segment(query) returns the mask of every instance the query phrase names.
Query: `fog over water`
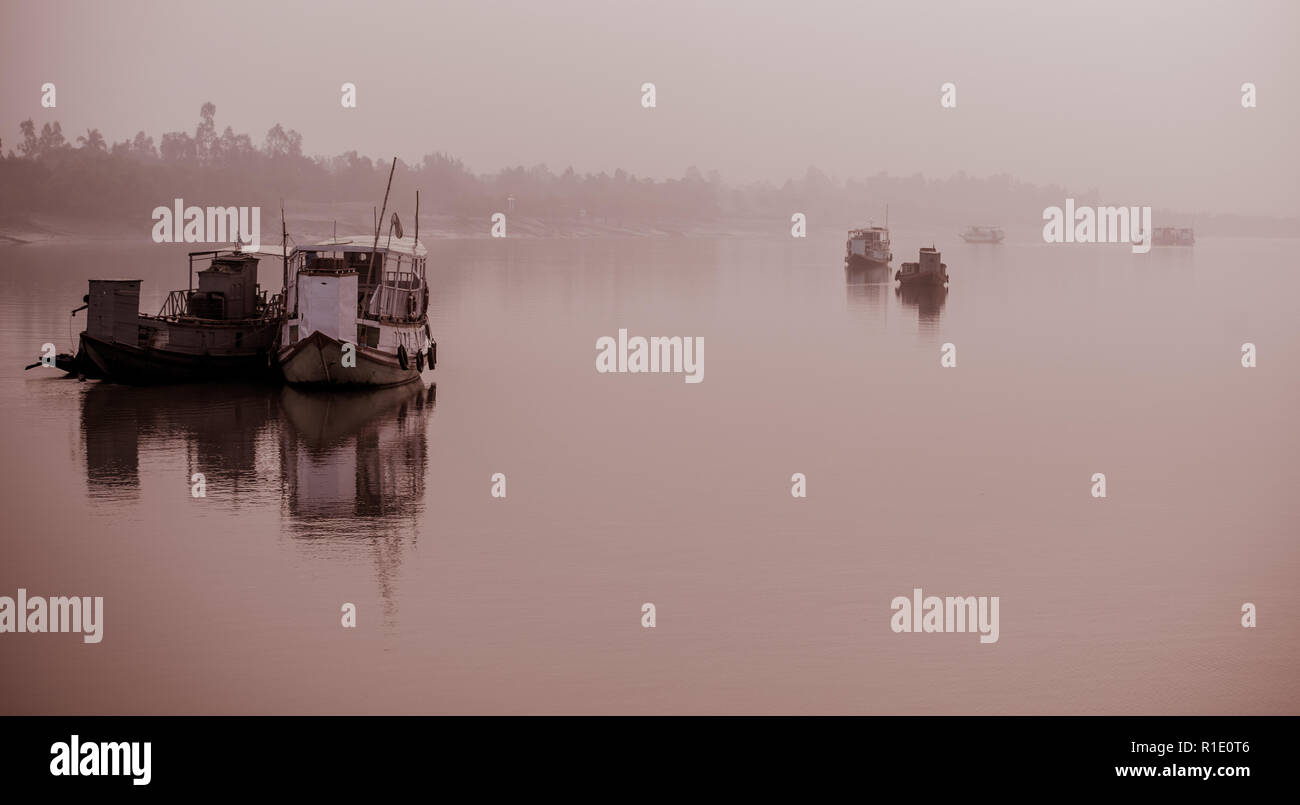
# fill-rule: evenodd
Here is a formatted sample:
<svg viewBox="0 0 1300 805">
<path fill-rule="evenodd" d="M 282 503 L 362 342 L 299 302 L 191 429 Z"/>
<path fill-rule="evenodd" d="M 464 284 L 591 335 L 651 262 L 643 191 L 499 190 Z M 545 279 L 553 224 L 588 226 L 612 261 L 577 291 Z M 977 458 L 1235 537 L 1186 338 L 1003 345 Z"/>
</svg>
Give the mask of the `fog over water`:
<svg viewBox="0 0 1300 805">
<path fill-rule="evenodd" d="M 0 713 L 503 713 L 1300 714 L 1300 463 L 1297 247 L 1300 228 L 1299 6 L 1293 3 L 922 3 L 232 2 L 4 3 L 0 22 L 0 433 L 7 469 L 0 481 L 0 594 L 103 596 L 102 642 L 67 634 L 0 634 Z M 361 395 L 238 383 L 136 388 L 27 369 L 48 342 L 70 352 L 86 320 L 79 306 L 90 278 L 140 278 L 140 311 L 151 315 L 187 281 L 186 251 L 214 246 L 150 241 L 154 205 L 260 205 L 262 243 L 279 243 L 281 200 L 292 242 L 371 228 L 393 154 L 400 158 L 388 207 L 428 246 L 429 324 L 439 363 L 417 383 Z M 1154 225 L 1197 225 L 1195 246 L 1044 243 L 1041 213 L 1073 193 L 1081 204 L 1155 208 Z M 999 636 L 893 632 L 891 602 L 920 588 L 928 596 L 998 596 Z M 700 384 L 673 373 L 598 373 L 598 343 L 621 332 L 704 343 Z M 888 204 L 893 256 L 889 267 L 845 269 L 845 228 L 883 219 Z M 951 278 L 947 289 L 897 288 L 894 271 L 933 245 Z M 1005 242 L 977 246 L 958 236 L 967 223 L 1003 226 Z M 280 291 L 282 264 L 262 259 L 261 290 Z M 56 120 L 67 142 L 22 150 Z M 489 238 L 490 214 L 509 209 L 509 237 Z M 41 108 L 44 83 L 57 84 L 57 108 Z M 342 84 L 356 84 L 357 108 L 340 105 Z M 791 237 L 793 213 L 807 213 L 806 237 Z M 497 472 L 509 478 L 504 500 L 488 493 Z M 343 603 L 356 604 L 356 629 L 340 625 Z M 656 628 L 641 627 L 643 603 L 656 604 Z M 1242 628 L 1245 602 L 1258 608 L 1257 628 Z M 956 84 L 956 108 L 939 104 L 946 82 Z M 206 475 L 207 497 L 191 496 L 194 473 Z M 642 107 L 644 82 L 656 84 L 656 107 Z"/>
<path fill-rule="evenodd" d="M 947 294 L 897 291 L 884 271 L 844 272 L 841 238 L 444 241 L 431 243 L 432 323 L 440 348 L 436 392 L 412 385 L 368 399 L 242 387 L 143 389 L 60 380 L 53 371 L 22 371 L 46 338 L 66 344 L 67 316 L 91 275 L 142 275 L 147 310 L 184 277 L 181 247 L 0 247 L 0 432 L 13 470 L 0 489 L 6 524 L 0 591 L 105 596 L 104 642 L 87 647 L 75 635 L 5 635 L 0 667 L 2 712 L 517 712 L 1295 713 L 1300 703 L 1296 527 L 1298 344 L 1289 300 L 1300 288 L 1286 258 L 1294 241 L 1225 239 L 1135 256 L 1125 246 L 1053 246 L 1027 239 L 974 247 L 933 228 L 899 227 L 893 235 L 899 255 L 935 240 L 953 278 Z M 680 375 L 597 375 L 594 341 L 625 326 L 632 335 L 692 335 L 707 343 L 705 382 L 690 386 Z M 975 634 L 893 634 L 889 601 L 917 587 L 932 595 L 999 595 L 1000 640 L 983 646 Z M 339 628 L 340 602 L 358 604 L 357 630 Z M 1259 368 L 1240 368 L 1240 344 L 1258 344 Z M 1240 627 L 1242 601 L 1259 606 L 1259 628 Z M 207 472 L 208 498 L 190 498 L 189 477 Z M 1108 499 L 1090 497 L 1091 475 L 1108 473 Z M 508 474 L 508 498 L 488 496 L 494 472 Z M 791 498 L 791 473 L 807 475 L 808 498 Z M 944 342 L 958 345 L 958 367 L 939 367 Z M 639 608 L 656 603 L 658 627 L 640 628 Z"/>
<path fill-rule="evenodd" d="M 678 178 L 692 165 L 733 182 L 785 181 L 815 166 L 833 176 L 998 174 L 1085 191 L 1096 187 L 1107 201 L 1180 210 L 1294 217 L 1300 213 L 1300 169 L 1292 145 L 1300 123 L 1299 7 L 1289 1 L 1180 4 L 1119 0 L 1066 5 L 1024 1 L 957 4 L 806 2 L 608 4 L 591 2 L 273 3 L 236 0 L 216 6 L 192 2 L 8 3 L 0 10 L 0 137 L 13 144 L 20 120 L 59 121 L 71 135 L 98 126 L 108 140 L 191 129 L 199 103 L 215 102 L 224 125 L 259 135 L 277 122 L 303 133 L 306 153 L 331 155 L 354 149 L 376 157 L 397 154 L 410 163 L 435 150 L 450 153 L 481 173 L 517 165 Z M 58 109 L 39 108 L 39 87 L 47 81 L 58 85 Z M 957 109 L 942 109 L 938 101 L 944 82 L 957 84 Z M 1240 86 L 1256 84 L 1260 105 L 1243 111 Z M 357 85 L 358 108 L 341 108 L 340 85 Z M 642 109 L 640 87 L 656 83 L 657 108 Z"/>
</svg>

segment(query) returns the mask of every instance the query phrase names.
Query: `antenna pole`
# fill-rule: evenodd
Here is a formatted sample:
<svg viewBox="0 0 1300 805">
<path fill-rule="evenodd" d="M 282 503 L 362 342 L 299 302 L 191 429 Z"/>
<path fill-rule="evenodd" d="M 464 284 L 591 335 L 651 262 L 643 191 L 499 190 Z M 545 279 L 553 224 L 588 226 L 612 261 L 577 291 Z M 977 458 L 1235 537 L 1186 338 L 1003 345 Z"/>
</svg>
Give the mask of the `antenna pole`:
<svg viewBox="0 0 1300 805">
<path fill-rule="evenodd" d="M 396 163 L 396 156 L 394 156 L 391 164 L 389 177 L 384 199 L 383 206 L 376 220 L 376 226 L 373 246 L 369 269 L 371 284 L 374 284 L 375 265 L 375 261 L 380 230 L 379 222 L 382 218 L 385 212 L 390 190 Z"/>
</svg>

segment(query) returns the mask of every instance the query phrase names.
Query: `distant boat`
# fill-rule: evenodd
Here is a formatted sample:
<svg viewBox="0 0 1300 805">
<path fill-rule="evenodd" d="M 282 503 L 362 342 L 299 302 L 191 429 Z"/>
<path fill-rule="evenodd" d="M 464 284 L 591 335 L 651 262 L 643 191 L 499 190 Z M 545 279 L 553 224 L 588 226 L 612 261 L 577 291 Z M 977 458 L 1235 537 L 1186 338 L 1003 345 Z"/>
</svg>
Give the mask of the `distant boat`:
<svg viewBox="0 0 1300 805">
<path fill-rule="evenodd" d="M 394 237 L 374 247 L 374 233 L 297 247 L 289 263 L 285 316 L 278 359 L 285 381 L 295 385 L 381 387 L 401 385 L 418 379 L 426 367 L 432 370 L 437 356 L 427 319 L 428 291 L 425 275 L 427 249 L 415 238 Z"/>
<path fill-rule="evenodd" d="M 189 253 L 191 277 L 196 260 L 209 262 L 208 268 L 198 271 L 198 289 L 171 291 L 157 316 L 138 313 L 141 280 L 111 279 L 89 280 L 87 326 L 81 337 L 81 348 L 107 380 L 138 385 L 193 381 L 263 378 L 271 373 L 273 344 L 281 312 L 280 295 L 269 298 L 257 285 L 257 257 L 234 250 Z"/>
<path fill-rule="evenodd" d="M 1002 242 L 1006 236 L 1000 227 L 988 226 L 970 226 L 960 235 L 966 243 L 977 243 L 996 244 Z"/>
<path fill-rule="evenodd" d="M 869 227 L 849 230 L 846 245 L 846 253 L 845 262 L 850 265 L 883 265 L 893 260 L 888 227 L 870 226 Z"/>
<path fill-rule="evenodd" d="M 946 269 L 946 265 L 940 261 L 941 255 L 939 251 L 933 247 L 922 247 L 919 253 L 919 262 L 904 262 L 900 270 L 896 271 L 895 278 L 904 287 L 917 287 L 922 286 L 941 287 L 947 284 L 949 278 Z"/>
<path fill-rule="evenodd" d="M 1168 227 L 1155 227 L 1152 234 L 1152 245 L 1161 246 L 1192 246 L 1195 242 L 1195 236 L 1192 228 Z"/>
</svg>

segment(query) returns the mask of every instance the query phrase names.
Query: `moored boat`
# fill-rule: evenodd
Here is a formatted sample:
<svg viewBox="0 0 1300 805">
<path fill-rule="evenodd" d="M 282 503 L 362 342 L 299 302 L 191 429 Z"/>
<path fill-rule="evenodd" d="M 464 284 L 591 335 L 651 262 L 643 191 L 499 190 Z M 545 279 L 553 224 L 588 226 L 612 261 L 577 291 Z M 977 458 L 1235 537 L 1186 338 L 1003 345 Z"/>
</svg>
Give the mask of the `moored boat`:
<svg viewBox="0 0 1300 805">
<path fill-rule="evenodd" d="M 1193 229 L 1189 227 L 1155 227 L 1152 233 L 1151 244 L 1157 246 L 1191 246 L 1195 244 L 1195 238 Z"/>
<path fill-rule="evenodd" d="M 846 248 L 845 262 L 849 265 L 883 265 L 893 260 L 888 227 L 870 226 L 863 228 L 849 230 Z"/>
<path fill-rule="evenodd" d="M 273 367 L 271 356 L 281 312 L 280 295 L 267 296 L 257 283 L 257 257 L 233 249 L 190 253 L 191 278 L 196 262 L 208 261 L 208 267 L 198 271 L 198 288 L 171 291 L 157 316 L 139 313 L 140 279 L 102 279 L 89 281 L 87 326 L 81 337 L 81 350 L 108 381 L 141 385 L 210 380 L 257 379 L 269 376 Z"/>
<path fill-rule="evenodd" d="M 960 235 L 966 243 L 995 244 L 1001 243 L 1005 237 L 1003 230 L 999 227 L 993 226 L 970 226 Z"/>
<path fill-rule="evenodd" d="M 391 238 L 375 247 L 371 236 L 340 237 L 318 244 L 298 247 L 290 259 L 285 314 L 278 358 L 285 381 L 294 385 L 378 387 L 394 386 L 417 380 L 426 368 L 433 369 L 437 350 L 427 320 L 428 288 L 425 277 L 427 250 L 416 238 Z"/>
<path fill-rule="evenodd" d="M 895 279 L 905 287 L 923 286 L 940 287 L 946 285 L 949 279 L 946 264 L 942 263 L 940 252 L 933 247 L 921 247 L 918 262 L 904 262 L 895 275 Z"/>
</svg>

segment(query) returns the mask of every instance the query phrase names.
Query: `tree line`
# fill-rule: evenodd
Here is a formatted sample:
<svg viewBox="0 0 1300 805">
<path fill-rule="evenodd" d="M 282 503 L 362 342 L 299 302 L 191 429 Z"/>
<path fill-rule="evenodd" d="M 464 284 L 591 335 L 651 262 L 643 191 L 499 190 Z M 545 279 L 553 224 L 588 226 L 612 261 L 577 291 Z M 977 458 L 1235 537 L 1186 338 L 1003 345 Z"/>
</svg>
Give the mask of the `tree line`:
<svg viewBox="0 0 1300 805">
<path fill-rule="evenodd" d="M 1096 204 L 1099 193 L 1023 183 L 1006 175 L 978 178 L 959 173 L 946 179 L 928 179 L 922 175 L 892 176 L 882 170 L 866 178 L 839 180 L 811 167 L 803 177 L 780 183 L 725 184 L 718 174 L 689 167 L 681 178 L 661 180 L 638 177 L 623 171 L 577 174 L 571 166 L 558 174 L 544 165 L 508 167 L 493 174 L 475 174 L 458 159 L 441 152 L 428 154 L 415 164 L 397 160 L 394 188 L 420 189 L 422 212 L 466 218 L 485 218 L 510 206 L 514 214 L 554 221 L 586 221 L 616 225 L 672 224 L 686 227 L 741 218 L 790 219 L 791 213 L 802 212 L 811 220 L 858 226 L 871 217 L 880 222 L 889 203 L 893 221 L 951 225 L 1036 222 L 1044 208 L 1072 196 L 1081 203 Z M 302 135 L 277 123 L 258 141 L 227 126 L 218 133 L 215 105 L 204 103 L 194 132 L 164 132 L 157 142 L 142 130 L 132 138 L 109 144 L 96 128 L 69 138 L 56 121 L 38 129 L 30 119 L 20 123 L 18 140 L 7 148 L 0 139 L 0 216 L 11 219 L 38 212 L 127 220 L 179 196 L 194 205 L 256 205 L 275 207 L 281 199 L 311 202 L 375 202 L 381 197 L 391 162 L 350 151 L 333 157 L 305 155 Z"/>
</svg>

